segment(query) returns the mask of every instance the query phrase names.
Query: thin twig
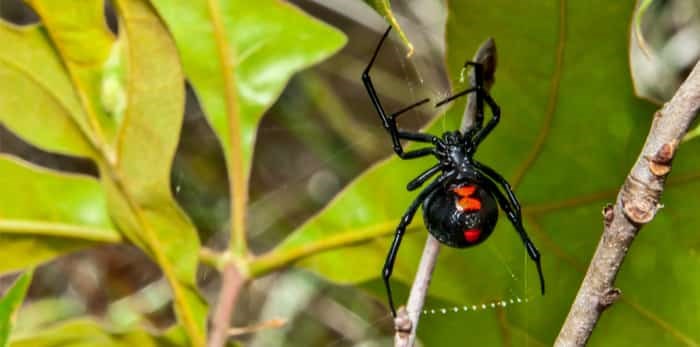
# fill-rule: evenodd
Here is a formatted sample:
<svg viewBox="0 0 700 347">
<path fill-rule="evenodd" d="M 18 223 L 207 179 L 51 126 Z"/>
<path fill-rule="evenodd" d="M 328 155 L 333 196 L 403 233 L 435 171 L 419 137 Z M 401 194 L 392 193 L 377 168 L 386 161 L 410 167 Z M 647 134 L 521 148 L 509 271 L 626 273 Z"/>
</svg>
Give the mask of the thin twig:
<svg viewBox="0 0 700 347">
<path fill-rule="evenodd" d="M 395 337 L 394 341 L 396 347 L 412 347 L 415 342 L 417 329 L 424 302 L 440 248 L 440 244 L 432 235 L 428 235 L 416 276 L 409 295 L 407 306 L 399 308 L 395 322 Z M 472 61 L 483 63 L 484 67 L 484 77 L 485 87 L 488 91 L 493 84 L 496 65 L 496 50 L 494 40 L 490 38 L 480 46 Z M 470 92 L 460 128 L 463 133 L 473 127 L 476 114 L 476 95 Z M 470 76 L 471 85 L 475 84 L 473 72 Z"/>
<path fill-rule="evenodd" d="M 281 328 L 287 324 L 287 320 L 282 318 L 276 318 L 269 320 L 265 321 L 255 324 L 243 327 L 235 327 L 229 328 L 228 332 L 229 336 L 237 336 L 256 333 L 263 330 Z"/>
<path fill-rule="evenodd" d="M 415 342 L 418 323 L 430 282 L 440 248 L 440 244 L 432 235 L 428 235 L 417 273 L 412 286 L 407 305 L 407 307 L 399 307 L 395 321 L 395 347 L 404 347 L 413 346 Z"/>
<path fill-rule="evenodd" d="M 661 207 L 659 200 L 664 187 L 665 179 L 671 168 L 671 163 L 679 143 L 700 110 L 700 61 L 671 100 L 656 112 L 651 128 L 641 153 L 619 192 L 614 206 L 608 205 L 603 209 L 604 223 L 604 231 L 572 307 L 556 341 L 554 346 L 584 346 L 591 334 L 602 312 L 616 301 L 621 294 L 620 290 L 614 287 L 614 281 L 633 240 L 642 226 L 651 221 Z"/>
</svg>

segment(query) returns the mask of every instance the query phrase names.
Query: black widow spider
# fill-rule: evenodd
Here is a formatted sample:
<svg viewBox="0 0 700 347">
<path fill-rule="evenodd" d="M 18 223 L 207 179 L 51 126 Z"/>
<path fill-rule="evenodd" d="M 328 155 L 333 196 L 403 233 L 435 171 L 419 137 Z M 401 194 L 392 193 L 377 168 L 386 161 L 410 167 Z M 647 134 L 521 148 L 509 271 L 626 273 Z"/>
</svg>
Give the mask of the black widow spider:
<svg viewBox="0 0 700 347">
<path fill-rule="evenodd" d="M 420 187 L 439 171 L 440 176 L 419 193 L 401 219 L 382 271 L 382 276 L 386 287 L 389 304 L 394 318 L 396 313 L 391 292 L 390 279 L 399 246 L 405 231 L 421 203 L 423 204 L 424 222 L 429 232 L 440 242 L 450 247 L 463 248 L 477 245 L 486 240 L 494 229 L 498 216 L 497 202 L 506 214 L 518 233 L 530 257 L 536 264 L 540 281 L 541 291 L 544 296 L 545 289 L 539 252 L 528 236 L 522 224 L 520 205 L 509 183 L 493 169 L 472 159 L 478 146 L 499 122 L 500 109 L 484 87 L 482 64 L 467 61 L 464 65 L 474 67 L 475 86 L 435 103 L 437 107 L 472 92 L 476 93 L 477 107 L 475 126 L 464 134 L 459 131 L 447 132 L 440 137 L 424 133 L 403 131 L 397 127 L 396 121 L 401 114 L 430 101 L 423 99 L 394 113 L 387 115 L 373 86 L 369 72 L 385 39 L 391 30 L 391 25 L 380 40 L 368 65 L 362 75 L 362 81 L 385 129 L 390 133 L 395 153 L 402 159 L 411 159 L 432 155 L 440 161 L 407 184 L 407 190 L 412 191 Z M 399 140 L 410 140 L 433 145 L 405 152 Z M 492 119 L 483 127 L 483 104 L 485 100 L 492 112 Z M 501 192 L 496 183 L 500 185 L 506 193 Z"/>
</svg>

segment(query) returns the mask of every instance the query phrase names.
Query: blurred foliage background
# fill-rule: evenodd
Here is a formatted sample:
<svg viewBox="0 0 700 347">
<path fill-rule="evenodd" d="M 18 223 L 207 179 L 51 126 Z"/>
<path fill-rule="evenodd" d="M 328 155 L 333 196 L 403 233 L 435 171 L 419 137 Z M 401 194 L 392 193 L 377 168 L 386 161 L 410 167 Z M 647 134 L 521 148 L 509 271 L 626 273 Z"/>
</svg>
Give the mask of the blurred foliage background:
<svg viewBox="0 0 700 347">
<path fill-rule="evenodd" d="M 425 96 L 436 100 L 459 88 L 459 67 L 489 35 L 495 37 L 500 59 L 493 95 L 504 110 L 502 124 L 485 144 L 482 160 L 521 182 L 518 166 L 538 140 L 541 125 L 547 123 L 547 107 L 558 107 L 556 117 L 584 117 L 575 121 L 559 123 L 544 146 L 544 153 L 518 192 L 532 218 L 526 225 L 547 262 L 548 297 L 537 297 L 533 268 L 507 223 L 501 221 L 495 240 L 481 250 L 443 251 L 426 308 L 460 307 L 521 299 L 531 301 L 519 305 L 466 312 L 425 315 L 418 330 L 422 343 L 429 346 L 488 345 L 548 345 L 554 339 L 602 228 L 599 213 L 605 201 L 610 201 L 640 147 L 655 107 L 632 96 L 626 47 L 619 45 L 630 37 L 632 6 L 563 3 L 527 6 L 504 1 L 467 6 L 455 1 L 392 1 L 393 12 L 415 49 L 410 60 L 400 38 L 385 46 L 372 75 L 386 108 L 395 110 Z M 305 238 L 311 228 L 333 232 L 342 224 L 335 215 L 368 208 L 397 218 L 411 199 L 403 190 L 406 182 L 429 163 L 373 165 L 391 154 L 388 136 L 381 127 L 359 77 L 387 23 L 365 2 L 338 0 L 294 0 L 293 5 L 340 30 L 350 39 L 334 56 L 295 75 L 259 124 L 252 163 L 248 220 L 250 247 L 256 255 Z M 393 330 L 378 276 L 390 241 L 385 238 L 304 260 L 300 266 L 258 278 L 243 290 L 234 317 L 236 327 L 276 318 L 286 319 L 287 325 L 239 337 L 245 346 L 390 346 Z M 694 203 L 684 205 L 683 191 L 698 191 L 692 155 L 697 145 L 690 141 L 678 160 L 678 188 L 670 190 L 663 201 L 671 201 L 660 218 L 645 229 L 622 275 L 622 290 L 631 299 L 605 315 L 590 345 L 642 345 L 697 346 L 700 342 L 698 306 L 698 249 Z M 163 329 L 175 321 L 168 286 L 157 266 L 135 246 L 110 245 L 77 252 L 38 267 L 14 329 L 17 335 L 29 334 L 61 321 L 92 314 L 116 329 L 140 324 Z M 171 191 L 197 227 L 202 245 L 215 250 L 225 250 L 229 233 L 229 195 L 224 153 L 192 89 L 188 84 L 184 120 L 171 176 Z M 629 57 L 636 90 L 646 98 L 660 102 L 669 98 L 700 56 L 700 2 L 691 0 L 654 1 L 643 15 L 640 29 L 653 56 L 649 56 L 631 39 Z M 19 138 L 0 124 L 0 151 L 53 169 L 96 175 L 98 171 L 90 161 L 44 152 Z M 426 233 L 413 232 L 400 253 L 395 284 L 400 302 L 404 300 Z M 564 25 L 568 46 L 563 48 L 564 72 L 557 106 L 548 106 L 552 66 L 556 65 L 559 5 L 564 6 L 570 19 Z M 28 6 L 17 0 L 0 0 L 0 18 L 18 24 L 35 23 L 39 18 Z M 218 272 L 200 265 L 196 279 L 205 298 L 214 299 L 221 283 Z M 402 119 L 402 127 L 420 129 L 444 111 L 425 107 Z M 457 127 L 463 104 L 457 104 L 447 116 L 431 124 L 433 132 Z M 372 166 L 373 170 L 358 180 L 321 214 L 316 216 L 347 185 Z M 117 31 L 117 17 L 108 1 L 105 12 L 110 29 Z M 351 199 L 364 183 L 375 194 L 359 193 L 361 200 Z M 0 286 L 7 289 L 18 275 L 3 276 Z M 571 204 L 570 208 L 547 214 L 557 204 Z M 519 32 L 531 30 L 533 39 L 527 42 Z M 413 230 L 422 230 L 421 218 L 415 218 Z M 615 89 L 613 95 L 595 95 L 596 87 L 604 93 Z M 658 278 L 673 271 L 673 279 Z M 623 18 L 611 27 L 604 23 Z M 601 65 L 611 55 L 616 61 Z M 354 229 L 363 223 L 352 219 Z"/>
</svg>

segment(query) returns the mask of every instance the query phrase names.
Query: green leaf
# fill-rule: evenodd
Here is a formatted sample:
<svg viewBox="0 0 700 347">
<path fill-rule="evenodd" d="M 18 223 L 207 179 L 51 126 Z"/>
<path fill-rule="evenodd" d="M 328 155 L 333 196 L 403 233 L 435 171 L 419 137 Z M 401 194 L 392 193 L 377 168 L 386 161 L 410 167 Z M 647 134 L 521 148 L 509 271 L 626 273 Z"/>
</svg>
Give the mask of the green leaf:
<svg viewBox="0 0 700 347">
<path fill-rule="evenodd" d="M 395 17 L 390 4 L 390 0 L 364 0 L 364 2 L 373 8 L 381 15 L 385 18 L 390 25 L 395 29 L 399 36 L 406 46 L 408 50 L 407 55 L 409 57 L 413 54 L 414 50 L 413 45 L 408 38 Z"/>
<path fill-rule="evenodd" d="M 4 255 L 0 267 L 0 274 L 37 265 L 54 258 L 76 250 L 104 243 L 115 243 L 121 240 L 119 233 L 114 229 L 107 213 L 106 198 L 97 180 L 88 176 L 61 173 L 37 167 L 6 155 L 0 155 L 0 196 L 4 197 L 0 202 L 0 238 Z"/>
<path fill-rule="evenodd" d="M 309 16 L 294 6 L 284 2 L 269 0 L 255 1 L 224 1 L 217 5 L 203 1 L 172 1 L 154 0 L 154 4 L 174 35 L 184 65 L 185 73 L 195 90 L 209 121 L 220 139 L 228 161 L 242 160 L 245 171 L 249 170 L 257 125 L 266 109 L 275 101 L 293 73 L 323 60 L 338 50 L 346 41 L 344 35 L 335 29 Z M 231 141 L 242 141 L 242 153 L 233 152 Z M 210 11 L 217 6 L 220 10 L 218 22 Z M 233 109 L 227 109 L 226 102 L 234 102 Z M 227 51 L 226 56 L 230 61 L 223 60 L 222 51 Z M 233 89 L 235 95 L 227 94 L 227 88 Z M 238 128 L 238 133 L 231 134 L 231 128 Z M 241 124 L 231 125 L 232 120 Z"/>
<path fill-rule="evenodd" d="M 16 27 L 0 19 L 0 42 L 4 42 L 0 48 L 0 78 L 6 86 L 13 87 L 0 89 L 0 122 L 14 132 L 33 144 L 46 150 L 72 155 L 90 157 L 94 156 L 94 150 L 89 136 L 81 131 L 88 128 L 78 95 L 74 91 L 69 77 L 64 69 L 60 58 L 54 50 L 44 30 L 38 26 Z M 37 124 L 51 124 L 51 126 L 37 126 Z"/>
<path fill-rule="evenodd" d="M 2 298 L 0 298 L 0 347 L 6 347 L 17 316 L 17 312 L 23 301 L 32 278 L 33 270 L 31 270 L 24 273 L 17 278 L 14 283 L 6 292 Z"/>
<path fill-rule="evenodd" d="M 536 272 L 512 226 L 503 215 L 488 243 L 465 251 L 443 247 L 431 285 L 427 308 L 443 305 L 472 305 L 518 297 L 530 299 L 527 303 L 498 309 L 423 318 L 418 332 L 425 345 L 453 345 L 455 340 L 477 345 L 552 344 L 567 313 L 602 231 L 600 211 L 606 202 L 612 202 L 641 147 L 654 112 L 654 106 L 635 97 L 629 72 L 627 51 L 629 27 L 634 8 L 632 3 L 588 2 L 547 2 L 519 4 L 504 0 L 486 3 L 449 1 L 446 36 L 447 62 L 454 92 L 469 87 L 458 82 L 462 65 L 487 37 L 494 37 L 499 51 L 499 63 L 492 95 L 503 111 L 500 124 L 479 148 L 476 159 L 496 169 L 512 183 L 523 206 L 525 226 L 542 255 L 548 293 L 542 298 L 538 293 Z M 698 271 L 697 204 L 692 198 L 699 193 L 697 168 L 692 157 L 700 148 L 692 141 L 680 148 L 663 202 L 666 208 L 640 234 L 616 282 L 624 294 L 623 300 L 605 313 L 593 336 L 591 346 L 616 345 L 697 345 L 699 340 L 700 278 Z M 430 166 L 434 159 L 405 161 L 391 158 L 365 172 L 340 193 L 329 206 L 302 226 L 272 253 L 291 253 L 340 235 L 383 227 L 388 235 L 415 194 L 404 191 L 405 183 Z M 337 282 L 365 283 L 385 302 L 383 287 L 378 279 L 391 239 L 383 238 L 306 258 L 298 264 Z M 393 279 L 398 289 L 410 286 L 425 240 L 425 231 L 407 234 L 399 252 Z M 463 99 L 442 119 L 428 127 L 435 134 L 458 128 L 464 104 Z M 411 226 L 424 231 L 419 212 Z M 406 295 L 399 294 L 394 298 L 403 303 Z"/>
<path fill-rule="evenodd" d="M 176 203 L 170 191 L 170 169 L 177 144 L 183 115 L 184 97 L 184 79 L 175 45 L 163 23 L 146 1 L 140 0 L 115 1 L 121 33 L 116 40 L 105 25 L 103 1 L 94 0 L 81 2 L 32 0 L 30 4 L 40 15 L 53 44 L 65 67 L 66 78 L 73 84 L 66 89 L 77 91 L 80 109 L 64 112 L 62 116 L 73 120 L 96 150 L 94 156 L 106 194 L 111 216 L 119 227 L 121 233 L 151 256 L 164 272 L 173 292 L 175 310 L 193 345 L 200 346 L 205 345 L 205 329 L 206 307 L 196 288 L 195 279 L 199 242 L 195 228 Z M 31 139 L 41 139 L 44 134 L 27 131 L 21 135 Z M 29 70 L 36 68 L 30 64 Z"/>
<path fill-rule="evenodd" d="M 122 33 L 119 39 L 124 46 L 127 59 L 127 103 L 117 142 L 119 167 L 111 169 L 119 174 L 123 180 L 104 182 L 110 186 L 110 198 L 116 210 L 123 206 L 128 217 L 119 220 L 126 223 L 119 225 L 125 229 L 133 228 L 132 235 L 139 234 L 134 238 L 146 244 L 147 250 L 162 269 L 172 288 L 176 312 L 193 345 L 202 347 L 205 343 L 206 305 L 198 293 L 195 280 L 199 242 L 196 230 L 192 224 L 176 203 L 170 190 L 170 169 L 177 145 L 184 109 L 184 84 L 176 48 L 165 27 L 148 3 L 144 1 L 124 0 L 116 2 Z"/>
<path fill-rule="evenodd" d="M 189 346 L 187 338 L 182 327 L 178 326 L 171 328 L 162 335 L 156 335 L 143 330 L 111 331 L 91 319 L 77 319 L 37 332 L 32 335 L 13 338 L 11 347 L 37 347 L 48 346 L 83 347 L 99 346 L 104 347 L 166 347 Z"/>
<path fill-rule="evenodd" d="M 194 88 L 208 120 L 221 142 L 227 162 L 230 185 L 229 192 L 232 198 L 232 230 L 231 246 L 237 254 L 245 254 L 245 212 L 248 190 L 248 178 L 257 126 L 264 112 L 276 100 L 292 74 L 324 59 L 339 49 L 345 43 L 345 37 L 335 29 L 308 16 L 290 4 L 273 0 L 251 1 L 169 1 L 155 0 L 153 2 L 173 33 L 182 59 L 186 75 Z"/>
<path fill-rule="evenodd" d="M 35 298 L 23 305 L 21 315 L 19 315 L 12 332 L 13 337 L 25 336 L 33 333 L 59 321 L 63 321 L 86 314 L 86 308 L 81 297 L 63 296 L 62 296 Z"/>
<path fill-rule="evenodd" d="M 69 73 L 71 79 L 82 103 L 84 112 L 71 114 L 84 130 L 89 130 L 96 142 L 100 145 L 104 151 L 108 150 L 115 139 L 118 127 L 117 119 L 111 116 L 102 105 L 101 98 L 102 94 L 103 70 L 111 54 L 115 42 L 115 38 L 105 23 L 103 0 L 89 0 L 77 2 L 69 0 L 28 0 L 29 5 L 40 15 L 43 24 L 46 28 Z"/>
</svg>

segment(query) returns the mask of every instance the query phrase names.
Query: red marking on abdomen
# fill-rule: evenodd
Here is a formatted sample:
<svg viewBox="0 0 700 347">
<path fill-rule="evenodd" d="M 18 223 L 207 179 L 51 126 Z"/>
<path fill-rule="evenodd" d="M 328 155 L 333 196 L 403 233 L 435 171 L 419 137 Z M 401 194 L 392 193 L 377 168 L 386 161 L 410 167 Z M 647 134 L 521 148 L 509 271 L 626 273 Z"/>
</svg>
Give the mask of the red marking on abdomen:
<svg viewBox="0 0 700 347">
<path fill-rule="evenodd" d="M 471 243 L 477 242 L 480 236 L 481 232 L 481 230 L 480 229 L 468 229 L 463 232 L 465 240 Z"/>
<path fill-rule="evenodd" d="M 467 197 L 471 196 L 476 190 L 476 186 L 466 185 L 465 186 L 461 186 L 453 189 L 454 192 L 461 197 Z"/>
<path fill-rule="evenodd" d="M 476 190 L 476 186 L 467 185 L 463 186 L 452 189 L 460 198 L 457 203 L 460 208 L 464 211 L 470 212 L 477 211 L 481 209 L 481 201 L 477 198 L 472 196 Z"/>
</svg>

